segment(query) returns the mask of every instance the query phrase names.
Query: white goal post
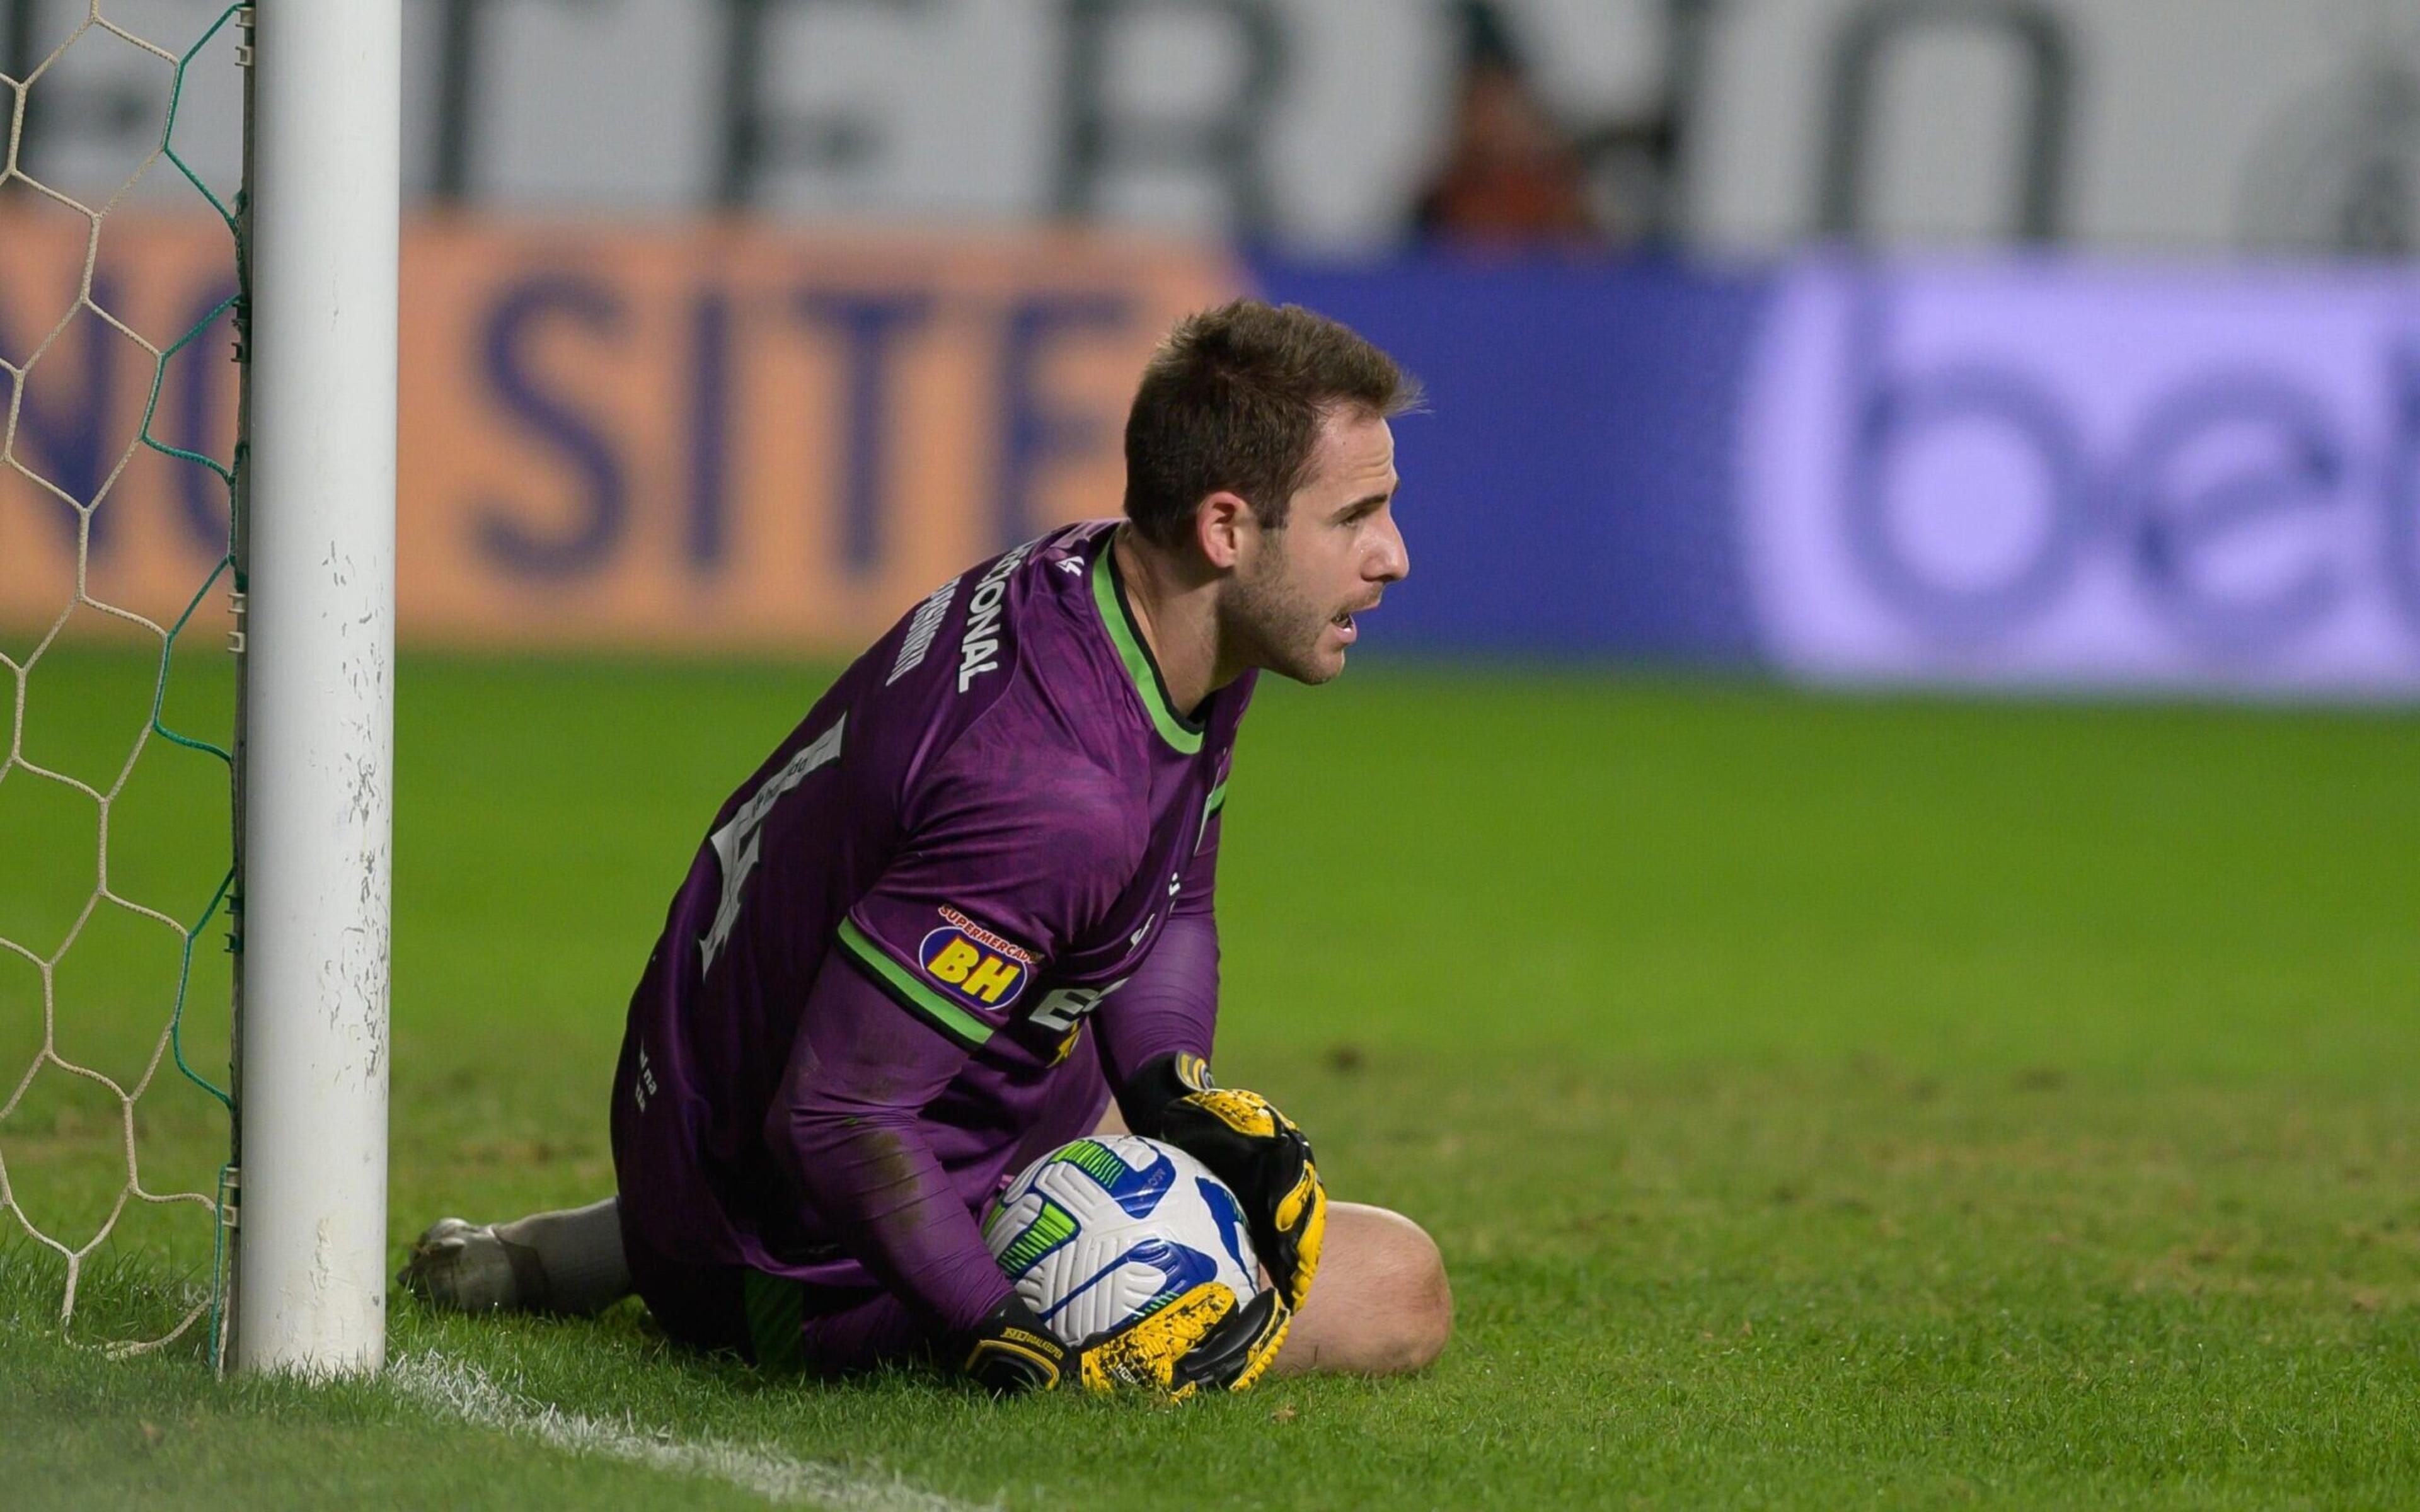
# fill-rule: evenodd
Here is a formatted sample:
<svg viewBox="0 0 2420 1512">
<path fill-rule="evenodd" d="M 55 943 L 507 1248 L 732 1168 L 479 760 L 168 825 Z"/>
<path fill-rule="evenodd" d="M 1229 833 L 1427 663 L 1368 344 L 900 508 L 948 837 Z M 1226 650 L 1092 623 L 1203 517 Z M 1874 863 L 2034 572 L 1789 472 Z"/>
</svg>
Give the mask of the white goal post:
<svg viewBox="0 0 2420 1512">
<path fill-rule="evenodd" d="M 241 891 L 232 1358 L 235 1368 L 329 1375 L 376 1371 L 384 1354 L 399 179 L 401 0 L 256 0 L 250 84 L 248 453 L 237 558 L 243 594 L 239 843 Z"/>
</svg>

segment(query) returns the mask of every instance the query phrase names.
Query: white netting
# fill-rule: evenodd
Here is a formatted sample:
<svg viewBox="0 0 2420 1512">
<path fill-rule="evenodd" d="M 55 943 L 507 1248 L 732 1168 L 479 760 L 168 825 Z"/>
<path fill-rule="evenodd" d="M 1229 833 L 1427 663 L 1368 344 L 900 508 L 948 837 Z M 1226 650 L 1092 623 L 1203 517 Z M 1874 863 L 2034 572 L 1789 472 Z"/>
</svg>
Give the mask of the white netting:
<svg viewBox="0 0 2420 1512">
<path fill-rule="evenodd" d="M 126 1354 L 166 1345 L 215 1309 L 223 1255 L 219 1188 L 227 1144 L 227 1097 L 207 1075 L 225 1076 L 229 966 L 212 933 L 232 887 L 228 777 L 232 695 L 225 638 L 236 449 L 226 344 L 237 278 L 237 216 L 195 174 L 179 108 L 205 92 L 220 123 L 240 123 L 242 8 L 141 4 L 146 25 L 184 40 L 170 48 L 140 36 L 100 0 L 17 1 L 0 64 L 8 125 L 0 182 L 0 659 L 8 721 L 0 753 L 0 1312 L 54 1301 L 59 1326 Z M 180 261 L 210 269 L 202 296 L 158 309 L 163 271 Z M 181 186 L 197 215 L 178 224 L 159 219 L 161 178 Z M 186 539 L 181 552 L 157 548 L 173 509 Z M 134 144 L 115 164 L 94 147 L 116 132 Z M 156 208 L 130 224 L 122 208 L 140 194 Z"/>
</svg>

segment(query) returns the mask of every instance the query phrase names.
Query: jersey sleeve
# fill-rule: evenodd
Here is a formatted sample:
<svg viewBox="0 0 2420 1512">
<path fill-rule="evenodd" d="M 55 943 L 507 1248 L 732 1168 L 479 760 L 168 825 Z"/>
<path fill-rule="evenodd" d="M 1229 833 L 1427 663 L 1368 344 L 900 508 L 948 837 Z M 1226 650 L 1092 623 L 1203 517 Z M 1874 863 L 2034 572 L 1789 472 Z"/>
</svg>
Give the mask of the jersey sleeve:
<svg viewBox="0 0 2420 1512">
<path fill-rule="evenodd" d="M 829 962 L 812 987 L 784 1074 L 764 1122 L 767 1145 L 797 1193 L 823 1218 L 841 1243 L 895 1295 L 949 1333 L 969 1329 L 1009 1293 L 1007 1283 L 982 1242 L 973 1215 L 948 1178 L 924 1132 L 922 1109 L 947 1087 L 968 1059 L 967 1050 L 926 1033 L 881 1002 L 873 984 L 846 966 Z"/>
<path fill-rule="evenodd" d="M 1205 915 L 1172 917 L 1144 962 L 1102 1006 L 1096 1017 L 1098 1047 L 1105 1075 L 1123 1104 L 1136 1072 L 1163 1056 L 1184 1052 L 1209 1062 L 1214 1041 L 1219 986 L 1219 944 L 1215 918 Z M 1129 1112 L 1129 1127 L 1142 1127 Z"/>
<path fill-rule="evenodd" d="M 837 945 L 896 1003 L 965 1047 L 978 1047 L 1017 1015 L 1035 979 L 1054 961 L 1075 950 L 1108 915 L 1139 865 L 1145 836 L 1110 775 L 1078 758 L 1051 762 L 986 761 L 976 754 L 935 779 L 912 809 L 909 837 L 876 886 L 850 909 L 838 928 Z"/>
<path fill-rule="evenodd" d="M 1218 1001 L 1220 951 L 1215 911 L 1216 870 L 1226 793 L 1223 778 L 1205 798 L 1194 849 L 1181 872 L 1178 895 L 1167 924 L 1144 963 L 1105 1002 L 1097 1019 L 1099 1049 L 1111 1088 L 1122 1095 L 1135 1072 L 1162 1055 L 1184 1053 L 1210 1060 Z"/>
</svg>

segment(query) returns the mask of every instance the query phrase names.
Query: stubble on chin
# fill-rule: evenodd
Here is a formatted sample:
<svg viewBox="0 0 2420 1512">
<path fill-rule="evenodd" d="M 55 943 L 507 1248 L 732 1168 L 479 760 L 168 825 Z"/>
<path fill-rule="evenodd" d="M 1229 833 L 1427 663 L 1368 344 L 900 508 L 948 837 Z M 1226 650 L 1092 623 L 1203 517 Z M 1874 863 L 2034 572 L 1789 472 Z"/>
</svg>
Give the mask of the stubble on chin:
<svg viewBox="0 0 2420 1512">
<path fill-rule="evenodd" d="M 1320 657 L 1320 642 L 1329 623 L 1312 605 L 1274 583 L 1238 581 L 1232 607 L 1230 629 L 1252 649 L 1251 664 L 1310 687 L 1333 680 L 1342 671 L 1342 657 L 1328 665 Z"/>
</svg>

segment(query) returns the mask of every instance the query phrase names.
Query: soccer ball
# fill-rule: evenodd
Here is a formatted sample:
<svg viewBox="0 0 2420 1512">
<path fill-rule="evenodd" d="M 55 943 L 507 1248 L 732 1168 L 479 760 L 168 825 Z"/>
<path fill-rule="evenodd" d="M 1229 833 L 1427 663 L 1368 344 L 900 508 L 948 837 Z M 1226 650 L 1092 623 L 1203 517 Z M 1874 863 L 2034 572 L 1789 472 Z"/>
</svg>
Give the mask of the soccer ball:
<svg viewBox="0 0 2420 1512">
<path fill-rule="evenodd" d="M 1257 1295 L 1259 1273 L 1244 1216 L 1234 1195 L 1194 1158 L 1170 1145 L 1133 1135 L 1103 1135 L 1073 1141 L 1039 1160 L 1007 1187 L 983 1227 L 985 1242 L 1020 1296 L 1061 1340 L 1071 1345 L 1158 1310 L 1202 1281 L 1224 1281 L 1242 1304 Z"/>
</svg>

